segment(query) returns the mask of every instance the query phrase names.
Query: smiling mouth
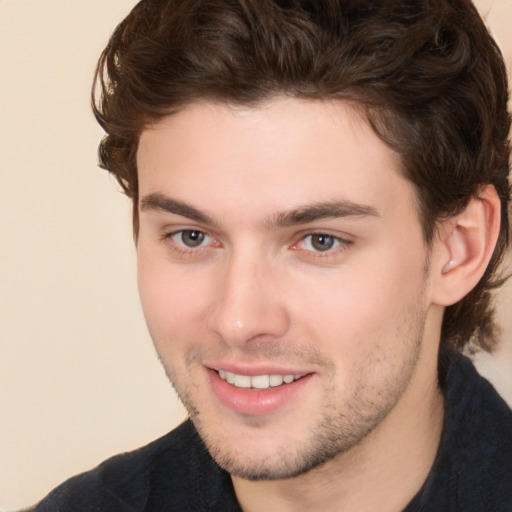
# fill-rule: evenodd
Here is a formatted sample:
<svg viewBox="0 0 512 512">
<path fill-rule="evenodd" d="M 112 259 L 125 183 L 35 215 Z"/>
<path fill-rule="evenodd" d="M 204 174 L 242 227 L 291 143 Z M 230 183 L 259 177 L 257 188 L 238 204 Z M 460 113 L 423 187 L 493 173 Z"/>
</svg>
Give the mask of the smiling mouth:
<svg viewBox="0 0 512 512">
<path fill-rule="evenodd" d="M 285 375 L 274 374 L 249 376 L 247 375 L 241 375 L 219 369 L 218 374 L 221 379 L 237 388 L 262 390 L 280 386 L 291 383 L 303 377 L 303 375 L 295 375 L 291 374 Z"/>
</svg>

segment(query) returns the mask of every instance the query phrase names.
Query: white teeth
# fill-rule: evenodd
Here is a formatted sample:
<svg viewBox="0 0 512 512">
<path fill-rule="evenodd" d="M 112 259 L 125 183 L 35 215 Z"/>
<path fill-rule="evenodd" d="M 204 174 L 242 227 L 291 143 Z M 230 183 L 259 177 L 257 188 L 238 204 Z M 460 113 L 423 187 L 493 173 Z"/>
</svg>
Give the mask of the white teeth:
<svg viewBox="0 0 512 512">
<path fill-rule="evenodd" d="M 251 386 L 251 377 L 249 376 L 239 375 L 235 375 L 234 378 L 234 384 L 236 387 L 245 388 L 250 388 Z"/>
<path fill-rule="evenodd" d="M 268 389 L 270 387 L 276 387 L 282 385 L 283 383 L 288 384 L 302 377 L 300 375 L 294 375 L 290 374 L 286 375 L 279 375 L 275 374 L 271 375 L 263 375 L 251 376 L 234 374 L 234 373 L 222 370 L 219 370 L 219 376 L 224 380 L 238 388 Z"/>
<path fill-rule="evenodd" d="M 259 376 L 253 376 L 250 378 L 252 387 L 258 389 L 266 389 L 270 387 L 270 379 L 269 375 L 261 375 Z"/>
<path fill-rule="evenodd" d="M 283 384 L 283 376 L 281 375 L 270 375 L 269 379 L 269 383 L 271 387 L 274 387 L 279 386 Z"/>
</svg>

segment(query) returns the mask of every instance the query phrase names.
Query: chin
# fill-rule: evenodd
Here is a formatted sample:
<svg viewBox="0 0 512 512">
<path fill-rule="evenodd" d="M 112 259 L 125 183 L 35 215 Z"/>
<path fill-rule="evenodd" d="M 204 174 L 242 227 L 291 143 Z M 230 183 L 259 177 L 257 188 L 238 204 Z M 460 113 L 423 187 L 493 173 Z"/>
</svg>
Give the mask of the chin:
<svg viewBox="0 0 512 512">
<path fill-rule="evenodd" d="M 356 428 L 346 423 L 346 417 L 324 418 L 315 425 L 311 425 L 302 432 L 296 433 L 292 438 L 289 434 L 290 430 L 281 425 L 278 430 L 284 437 L 280 439 L 278 434 L 274 437 L 261 418 L 254 418 L 260 426 L 250 425 L 255 428 L 250 436 L 240 432 L 235 435 L 229 435 L 228 430 L 220 431 L 202 423 L 200 414 L 192 418 L 198 432 L 212 457 L 219 466 L 235 477 L 251 481 L 276 480 L 292 478 L 318 468 L 355 447 L 379 424 L 386 415 L 387 411 L 363 419 Z M 273 442 L 269 443 L 270 438 Z"/>
</svg>

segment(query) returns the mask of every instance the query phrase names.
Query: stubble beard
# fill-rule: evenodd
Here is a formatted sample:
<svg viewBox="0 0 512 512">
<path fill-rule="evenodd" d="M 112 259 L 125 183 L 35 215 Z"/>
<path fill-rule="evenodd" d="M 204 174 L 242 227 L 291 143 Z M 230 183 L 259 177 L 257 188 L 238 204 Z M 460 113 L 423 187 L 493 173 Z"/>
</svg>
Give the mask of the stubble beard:
<svg viewBox="0 0 512 512">
<path fill-rule="evenodd" d="M 204 418 L 192 395 L 185 387 L 179 386 L 173 372 L 164 364 L 167 375 L 183 404 L 187 410 L 194 425 L 210 454 L 217 464 L 233 476 L 252 481 L 285 479 L 301 475 L 330 461 L 341 454 L 345 454 L 358 445 L 382 422 L 399 401 L 413 376 L 420 353 L 426 313 L 416 313 L 416 319 L 410 327 L 412 336 L 405 342 L 408 351 L 398 374 L 394 375 L 392 381 L 387 382 L 376 392 L 368 394 L 364 384 L 357 388 L 349 402 L 336 401 L 336 389 L 326 389 L 323 396 L 332 397 L 324 403 L 321 416 L 306 438 L 297 446 L 285 446 L 280 453 L 275 453 L 250 460 L 243 447 L 232 447 L 228 439 L 221 439 L 212 433 L 208 425 L 208 418 Z M 258 419 L 254 419 L 255 428 L 259 428 Z"/>
<path fill-rule="evenodd" d="M 315 349 L 310 349 L 309 356 L 303 356 L 302 360 L 312 362 L 332 373 L 331 385 L 324 389 L 323 397 L 329 397 L 323 404 L 321 417 L 311 429 L 309 435 L 294 446 L 283 446 L 279 453 L 260 457 L 256 460 L 249 460 L 243 446 L 236 448 L 230 445 L 230 440 L 214 436 L 195 399 L 186 385 L 180 386 L 171 368 L 159 357 L 169 379 L 186 409 L 198 433 L 215 462 L 233 476 L 250 481 L 287 479 L 306 473 L 325 464 L 340 455 L 345 454 L 363 442 L 367 436 L 379 426 L 401 399 L 414 375 L 421 352 L 427 316 L 427 308 L 424 300 L 428 282 L 429 266 L 427 258 L 424 269 L 423 281 L 415 301 L 411 302 L 407 315 L 409 322 L 397 329 L 396 337 L 402 340 L 396 348 L 403 356 L 397 371 L 369 393 L 365 381 L 361 380 L 348 402 L 337 398 L 334 382 L 335 367 Z M 264 345 L 263 356 L 286 358 L 285 349 L 277 345 L 269 346 Z M 187 365 L 202 360 L 202 348 L 190 349 L 187 359 Z M 371 369 L 380 364 L 386 364 L 385 357 L 375 350 L 367 367 Z M 257 429 L 262 426 L 255 417 L 254 424 Z M 301 355 L 294 354 L 291 359 L 300 360 Z"/>
</svg>

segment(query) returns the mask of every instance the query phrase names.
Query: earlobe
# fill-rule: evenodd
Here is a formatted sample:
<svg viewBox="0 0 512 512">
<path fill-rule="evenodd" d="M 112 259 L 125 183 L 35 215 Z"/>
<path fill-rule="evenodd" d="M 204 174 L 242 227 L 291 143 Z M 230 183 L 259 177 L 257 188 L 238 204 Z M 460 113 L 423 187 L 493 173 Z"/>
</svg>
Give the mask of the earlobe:
<svg viewBox="0 0 512 512">
<path fill-rule="evenodd" d="M 449 306 L 461 300 L 478 282 L 484 273 L 493 253 L 499 234 L 501 204 L 495 189 L 492 185 L 488 185 L 480 191 L 477 197 L 471 199 L 464 211 L 444 222 L 439 229 L 439 239 L 436 249 L 436 253 L 431 270 L 433 279 L 432 285 L 433 303 L 443 306 Z"/>
</svg>

